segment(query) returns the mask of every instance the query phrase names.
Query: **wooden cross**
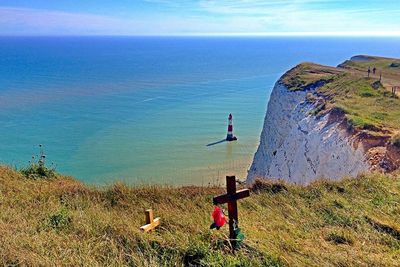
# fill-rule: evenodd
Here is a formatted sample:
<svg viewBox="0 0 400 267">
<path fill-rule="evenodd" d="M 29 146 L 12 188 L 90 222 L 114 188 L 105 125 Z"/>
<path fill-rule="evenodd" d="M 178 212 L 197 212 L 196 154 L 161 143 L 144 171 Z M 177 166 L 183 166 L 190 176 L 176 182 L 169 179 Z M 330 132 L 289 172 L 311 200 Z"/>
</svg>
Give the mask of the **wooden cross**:
<svg viewBox="0 0 400 267">
<path fill-rule="evenodd" d="M 236 180 L 235 176 L 226 176 L 227 194 L 221 195 L 213 198 L 213 202 L 216 206 L 216 204 L 221 204 L 228 203 L 229 230 L 230 234 L 230 241 L 234 249 L 236 243 L 235 229 L 235 223 L 238 228 L 238 217 L 237 200 L 244 198 L 249 197 L 250 194 L 249 189 L 245 189 L 236 191 Z"/>
<path fill-rule="evenodd" d="M 148 209 L 146 210 L 145 211 L 145 216 L 146 224 L 140 227 L 140 229 L 144 232 L 148 232 L 154 230 L 159 224 L 160 226 L 160 218 L 158 217 L 155 219 L 153 219 L 153 213 L 152 209 Z"/>
</svg>

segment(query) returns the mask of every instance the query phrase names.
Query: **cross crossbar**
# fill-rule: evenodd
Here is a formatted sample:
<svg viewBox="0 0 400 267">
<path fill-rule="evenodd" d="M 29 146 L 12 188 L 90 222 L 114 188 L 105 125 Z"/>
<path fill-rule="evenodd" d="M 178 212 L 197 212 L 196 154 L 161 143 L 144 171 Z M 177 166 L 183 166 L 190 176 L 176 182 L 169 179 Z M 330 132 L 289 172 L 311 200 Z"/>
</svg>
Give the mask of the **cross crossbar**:
<svg viewBox="0 0 400 267">
<path fill-rule="evenodd" d="M 236 192 L 236 193 L 232 195 L 228 195 L 228 194 L 218 196 L 213 198 L 213 203 L 216 204 L 222 204 L 226 203 L 240 199 L 245 198 L 250 196 L 250 194 L 249 189 L 243 189 Z"/>
<path fill-rule="evenodd" d="M 153 230 L 158 226 L 160 225 L 160 220 L 162 220 L 158 217 L 154 219 L 152 218 L 154 218 L 152 209 L 147 209 L 145 212 L 145 216 L 146 224 L 140 227 L 140 229 L 144 232 L 148 232 Z"/>
</svg>

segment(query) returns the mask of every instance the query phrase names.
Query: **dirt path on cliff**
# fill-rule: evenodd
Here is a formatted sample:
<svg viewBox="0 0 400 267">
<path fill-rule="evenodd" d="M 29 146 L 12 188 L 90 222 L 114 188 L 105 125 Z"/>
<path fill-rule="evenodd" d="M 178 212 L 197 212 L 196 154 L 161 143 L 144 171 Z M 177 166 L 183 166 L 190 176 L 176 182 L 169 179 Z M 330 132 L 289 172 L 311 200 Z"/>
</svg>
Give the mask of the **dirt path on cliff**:
<svg viewBox="0 0 400 267">
<path fill-rule="evenodd" d="M 387 72 L 383 71 L 385 72 L 382 72 L 382 77 L 381 82 L 386 91 L 391 92 L 392 92 L 392 87 L 396 86 L 400 86 L 400 79 L 399 75 Z M 368 77 L 367 70 L 363 70 L 355 68 L 350 68 L 346 70 L 354 75 L 361 77 Z M 378 81 L 380 79 L 380 75 L 381 73 L 377 71 L 374 75 L 371 71 L 371 73 L 369 77 L 374 78 Z M 396 96 L 400 96 L 400 90 L 399 88 L 396 92 Z"/>
</svg>

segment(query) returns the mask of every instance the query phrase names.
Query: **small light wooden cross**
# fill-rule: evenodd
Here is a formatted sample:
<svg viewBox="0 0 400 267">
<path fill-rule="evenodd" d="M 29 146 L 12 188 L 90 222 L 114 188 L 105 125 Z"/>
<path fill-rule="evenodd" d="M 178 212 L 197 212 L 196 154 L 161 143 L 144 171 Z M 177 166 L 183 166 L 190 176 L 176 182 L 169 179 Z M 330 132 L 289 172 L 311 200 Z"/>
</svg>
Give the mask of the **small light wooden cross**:
<svg viewBox="0 0 400 267">
<path fill-rule="evenodd" d="M 144 232 L 148 232 L 154 230 L 159 224 L 160 226 L 160 218 L 158 217 L 154 219 L 153 215 L 153 211 L 152 209 L 148 209 L 146 210 L 145 211 L 145 215 L 146 225 L 141 226 L 140 229 Z"/>
<path fill-rule="evenodd" d="M 392 94 L 395 95 L 396 95 L 397 90 L 399 90 L 400 88 L 400 86 L 393 86 L 392 89 Z"/>
<path fill-rule="evenodd" d="M 235 223 L 238 227 L 238 217 L 237 200 L 244 198 L 249 197 L 250 194 L 249 189 L 245 189 L 236 191 L 236 180 L 235 176 L 226 176 L 227 190 L 227 194 L 221 195 L 213 198 L 213 202 L 216 206 L 216 204 L 221 204 L 228 203 L 229 230 L 230 234 L 230 241 L 234 249 L 236 242 L 235 230 Z"/>
</svg>

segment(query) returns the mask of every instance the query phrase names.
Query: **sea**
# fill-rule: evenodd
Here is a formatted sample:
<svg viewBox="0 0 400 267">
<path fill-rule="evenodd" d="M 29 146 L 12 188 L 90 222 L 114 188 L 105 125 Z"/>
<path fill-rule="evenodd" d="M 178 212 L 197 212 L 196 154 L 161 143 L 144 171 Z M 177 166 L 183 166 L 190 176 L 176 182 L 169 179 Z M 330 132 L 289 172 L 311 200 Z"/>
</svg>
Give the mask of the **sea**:
<svg viewBox="0 0 400 267">
<path fill-rule="evenodd" d="M 87 184 L 100 186 L 120 182 L 132 185 L 154 184 L 175 185 L 219 185 L 226 175 L 235 175 L 240 179 L 244 179 L 258 145 L 270 93 L 275 83 L 283 73 L 297 64 L 306 61 L 335 66 L 354 55 L 365 54 L 400 58 L 400 38 L 302 37 L 99 37 L 0 37 L 0 163 L 20 169 L 28 165 L 31 158 L 40 152 L 39 145 L 43 147 L 46 158 L 46 164 L 55 168 L 57 172 L 72 176 Z M 232 142 L 222 142 L 227 133 L 228 116 L 231 112 L 233 119 L 234 133 L 239 140 Z"/>
</svg>

